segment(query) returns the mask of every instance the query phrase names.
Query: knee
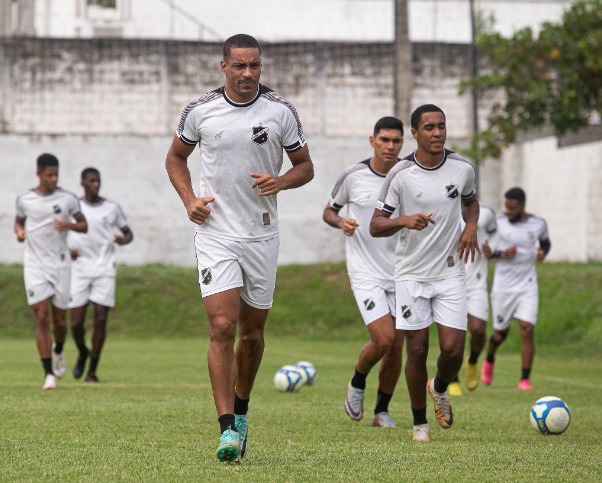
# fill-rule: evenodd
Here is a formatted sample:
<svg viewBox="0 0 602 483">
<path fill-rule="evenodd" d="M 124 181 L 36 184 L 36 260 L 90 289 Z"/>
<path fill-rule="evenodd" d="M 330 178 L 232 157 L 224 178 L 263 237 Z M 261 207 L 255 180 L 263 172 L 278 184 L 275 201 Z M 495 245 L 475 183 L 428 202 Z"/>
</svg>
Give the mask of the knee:
<svg viewBox="0 0 602 483">
<path fill-rule="evenodd" d="M 263 328 L 257 327 L 250 330 L 241 331 L 239 335 L 239 343 L 244 344 L 248 349 L 253 350 L 260 346 L 263 342 L 263 337 L 264 335 Z"/>
<path fill-rule="evenodd" d="M 521 334 L 523 338 L 528 338 L 533 337 L 534 331 L 534 326 L 530 324 L 526 323 L 521 326 Z"/>
<path fill-rule="evenodd" d="M 209 328 L 209 334 L 211 342 L 233 342 L 236 334 L 236 322 L 227 317 L 216 316 L 210 319 Z"/>
</svg>

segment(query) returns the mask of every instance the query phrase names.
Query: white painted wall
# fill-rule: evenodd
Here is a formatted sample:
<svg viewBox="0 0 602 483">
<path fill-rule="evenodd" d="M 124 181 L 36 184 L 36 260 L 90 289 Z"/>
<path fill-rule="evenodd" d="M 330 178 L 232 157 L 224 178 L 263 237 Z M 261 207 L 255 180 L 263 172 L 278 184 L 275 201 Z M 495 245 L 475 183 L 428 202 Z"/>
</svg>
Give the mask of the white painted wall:
<svg viewBox="0 0 602 483">
<path fill-rule="evenodd" d="M 264 41 L 317 40 L 390 41 L 394 35 L 394 0 L 265 0 L 258 2 L 239 0 L 204 1 L 194 0 L 173 0 L 174 4 L 186 11 L 210 28 L 204 30 L 181 14 L 173 11 L 165 2 L 158 0 L 117 0 L 118 10 L 111 16 L 97 8 L 86 10 L 86 0 L 36 0 L 36 32 L 38 36 L 63 37 L 88 37 L 94 35 L 94 27 L 121 27 L 123 37 L 201 40 L 223 40 L 231 35 L 242 32 L 249 33 Z M 468 0 L 409 0 L 409 29 L 411 41 L 469 42 L 471 37 Z M 493 15 L 496 20 L 495 29 L 505 35 L 525 26 L 536 28 L 544 21 L 559 21 L 564 10 L 575 0 L 555 1 L 522 2 L 515 0 L 476 0 L 476 6 L 487 16 Z M 215 31 L 220 38 L 210 32 Z"/>
</svg>

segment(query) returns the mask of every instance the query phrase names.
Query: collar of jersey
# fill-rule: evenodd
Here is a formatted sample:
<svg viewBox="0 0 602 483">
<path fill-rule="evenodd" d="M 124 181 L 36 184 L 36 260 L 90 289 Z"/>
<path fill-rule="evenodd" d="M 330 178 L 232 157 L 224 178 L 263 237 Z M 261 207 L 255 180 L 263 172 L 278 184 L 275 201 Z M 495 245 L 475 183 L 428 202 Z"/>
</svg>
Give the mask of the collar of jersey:
<svg viewBox="0 0 602 483">
<path fill-rule="evenodd" d="M 53 191 L 46 193 L 42 193 L 37 190 L 37 186 L 36 188 L 32 188 L 32 191 L 37 195 L 42 197 L 46 197 L 51 195 L 55 193 L 59 189 L 58 185 Z"/>
<path fill-rule="evenodd" d="M 87 205 L 91 207 L 96 207 L 102 205 L 104 202 L 105 200 L 102 196 L 100 201 L 95 203 L 88 202 L 85 198 L 86 197 L 81 197 L 80 200 L 81 201 L 85 203 Z"/>
<path fill-rule="evenodd" d="M 382 178 L 386 178 L 387 175 L 386 174 L 382 174 L 377 172 L 372 168 L 370 163 L 371 159 L 372 158 L 368 158 L 368 159 L 361 162 L 362 163 L 368 166 L 369 170 L 375 175 Z M 397 162 L 401 161 L 400 160 L 398 157 Z"/>
<path fill-rule="evenodd" d="M 420 164 L 417 160 L 416 154 L 417 150 L 412 154 L 412 157 L 415 164 L 420 168 L 426 171 L 432 171 L 436 170 L 440 168 L 445 164 L 448 154 L 448 150 L 444 148 L 444 155 L 441 161 L 437 166 L 430 168 L 424 166 Z"/>
<path fill-rule="evenodd" d="M 237 103 L 231 100 L 227 95 L 225 85 L 223 88 L 223 94 L 226 101 L 227 102 L 231 105 L 235 107 L 246 107 L 252 105 L 259 98 L 261 90 L 261 84 L 258 84 L 258 88 L 256 96 L 250 101 L 245 103 Z"/>
</svg>

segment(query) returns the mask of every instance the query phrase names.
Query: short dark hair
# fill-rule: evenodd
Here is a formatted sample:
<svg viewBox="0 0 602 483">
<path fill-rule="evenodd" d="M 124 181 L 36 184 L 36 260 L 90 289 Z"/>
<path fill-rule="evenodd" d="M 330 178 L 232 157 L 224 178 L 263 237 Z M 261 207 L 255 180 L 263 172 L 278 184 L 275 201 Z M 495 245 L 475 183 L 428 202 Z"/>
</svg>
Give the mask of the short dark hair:
<svg viewBox="0 0 602 483">
<path fill-rule="evenodd" d="M 446 117 L 442 109 L 437 106 L 433 104 L 425 104 L 415 109 L 411 115 L 411 126 L 413 129 L 417 129 L 422 116 L 424 113 L 433 112 L 439 112 L 443 114 L 445 120 Z"/>
<path fill-rule="evenodd" d="M 373 135 L 376 136 L 380 130 L 387 129 L 393 129 L 401 131 L 402 137 L 404 133 L 403 125 L 402 121 L 396 118 L 391 116 L 387 116 L 380 119 L 375 123 Z"/>
<path fill-rule="evenodd" d="M 230 37 L 224 42 L 223 47 L 223 57 L 225 61 L 229 58 L 232 48 L 257 48 L 261 55 L 261 48 L 259 42 L 253 37 L 249 35 L 245 34 L 237 34 Z"/>
<path fill-rule="evenodd" d="M 40 170 L 44 169 L 47 167 L 59 167 L 59 162 L 56 156 L 48 153 L 42 153 L 37 159 L 37 169 Z"/>
<path fill-rule="evenodd" d="M 83 181 L 85 177 L 89 174 L 94 174 L 99 176 L 100 178 L 100 173 L 96 168 L 92 167 L 88 167 L 81 171 L 81 180 Z"/>
<path fill-rule="evenodd" d="M 515 200 L 521 204 L 525 204 L 526 200 L 526 196 L 525 191 L 518 187 L 514 187 L 510 189 L 505 193 L 505 198 L 511 200 Z"/>
</svg>

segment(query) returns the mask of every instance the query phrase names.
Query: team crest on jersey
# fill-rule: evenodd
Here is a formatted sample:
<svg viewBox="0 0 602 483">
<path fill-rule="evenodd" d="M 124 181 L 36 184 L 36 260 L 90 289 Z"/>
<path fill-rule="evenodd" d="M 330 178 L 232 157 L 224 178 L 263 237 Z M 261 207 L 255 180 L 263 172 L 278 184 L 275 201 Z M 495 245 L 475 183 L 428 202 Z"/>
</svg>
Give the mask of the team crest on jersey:
<svg viewBox="0 0 602 483">
<path fill-rule="evenodd" d="M 445 187 L 446 189 L 446 194 L 448 198 L 453 199 L 457 198 L 459 195 L 459 187 L 458 185 L 451 182 Z"/>
<path fill-rule="evenodd" d="M 412 316 L 411 307 L 407 305 L 404 305 L 401 307 L 402 311 L 402 316 L 404 319 L 408 319 Z"/>
<path fill-rule="evenodd" d="M 61 213 L 61 209 L 59 205 L 54 205 L 53 208 L 54 213 L 57 214 Z"/>
<path fill-rule="evenodd" d="M 374 298 L 368 298 L 363 301 L 366 310 L 371 310 L 375 307 L 375 303 L 373 299 Z"/>
<path fill-rule="evenodd" d="M 202 284 L 207 285 L 212 281 L 212 276 L 211 269 L 209 268 L 205 268 L 201 270 L 201 280 Z"/>
<path fill-rule="evenodd" d="M 264 127 L 260 121 L 259 126 L 257 126 L 252 128 L 252 140 L 256 143 L 261 145 L 268 141 L 268 132 L 269 128 L 265 126 Z"/>
</svg>

